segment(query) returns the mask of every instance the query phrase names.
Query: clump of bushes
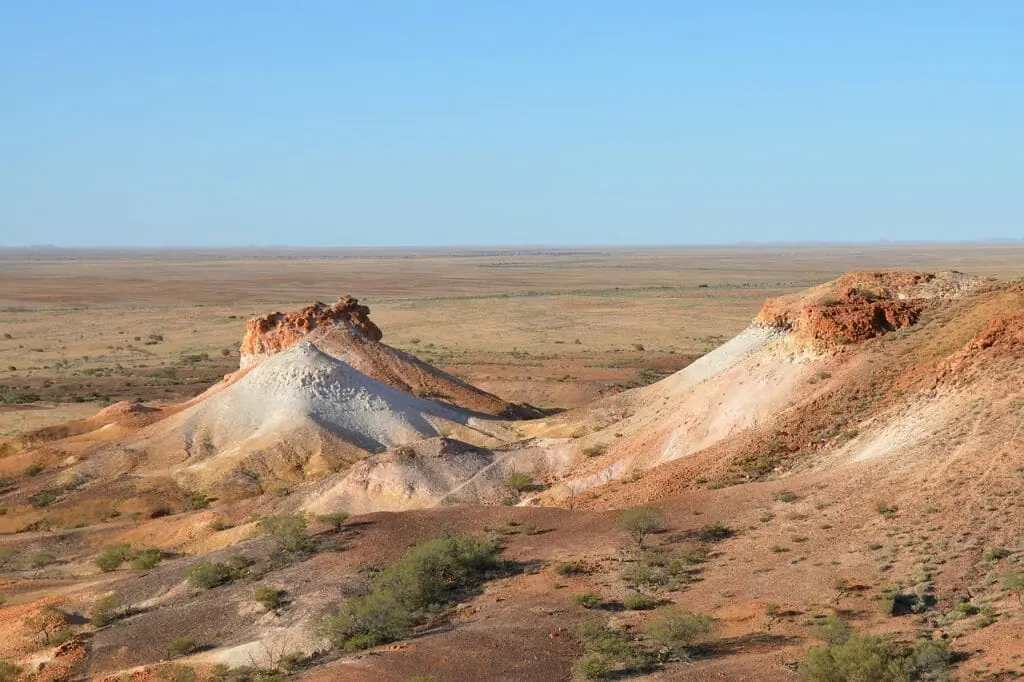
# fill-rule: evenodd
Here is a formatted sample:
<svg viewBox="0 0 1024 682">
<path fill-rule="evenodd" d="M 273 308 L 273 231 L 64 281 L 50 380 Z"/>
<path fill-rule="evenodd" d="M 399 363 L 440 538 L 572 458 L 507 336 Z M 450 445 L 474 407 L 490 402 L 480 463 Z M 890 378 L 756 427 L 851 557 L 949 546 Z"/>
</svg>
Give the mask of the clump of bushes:
<svg viewBox="0 0 1024 682">
<path fill-rule="evenodd" d="M 630 634 L 620 630 L 613 630 L 600 620 L 594 619 L 580 624 L 576 630 L 576 636 L 584 652 L 583 657 L 574 665 L 574 671 L 577 676 L 587 679 L 597 679 L 605 677 L 614 672 L 624 675 L 642 671 L 650 665 L 651 657 Z"/>
<path fill-rule="evenodd" d="M 281 514 L 264 518 L 258 523 L 259 530 L 274 541 L 278 554 L 290 558 L 298 558 L 316 551 L 316 541 L 308 535 L 308 524 L 305 518 L 298 514 Z"/>
<path fill-rule="evenodd" d="M 218 562 L 207 560 L 196 562 L 190 569 L 187 575 L 188 582 L 195 587 L 206 590 L 230 583 L 242 577 L 253 562 L 249 559 L 240 555 L 236 555 L 229 558 L 227 562 Z"/>
<path fill-rule="evenodd" d="M 185 656 L 198 650 L 199 646 L 195 639 L 185 636 L 173 638 L 168 646 L 168 652 L 172 657 Z"/>
<path fill-rule="evenodd" d="M 885 636 L 856 633 L 836 619 L 817 634 L 824 638 L 824 643 L 810 648 L 800 665 L 800 670 L 804 677 L 812 682 L 832 682 L 850 680 L 871 680 L 875 682 L 905 682 L 910 680 L 941 679 L 956 657 L 945 640 L 923 640 L 910 647 L 901 647 Z"/>
<path fill-rule="evenodd" d="M 644 626 L 644 632 L 660 650 L 664 659 L 688 660 L 693 646 L 709 638 L 714 619 L 711 615 L 686 611 L 673 606 L 660 610 L 658 618 Z"/>
<path fill-rule="evenodd" d="M 533 477 L 527 474 L 520 472 L 511 472 L 506 479 L 506 485 L 513 490 L 520 493 L 528 492 L 534 489 L 535 485 Z"/>
<path fill-rule="evenodd" d="M 285 592 L 279 589 L 267 587 L 260 587 L 255 590 L 254 595 L 254 599 L 262 605 L 269 611 L 273 611 L 281 607 L 284 603 Z"/>
<path fill-rule="evenodd" d="M 121 604 L 120 600 L 116 594 L 111 594 L 100 598 L 93 604 L 90 615 L 90 621 L 94 626 L 99 628 L 113 623 L 121 615 Z"/>
<path fill-rule="evenodd" d="M 335 532 L 340 531 L 349 515 L 345 512 L 333 512 L 327 514 L 319 515 L 316 517 L 318 521 L 332 528 Z"/>
<path fill-rule="evenodd" d="M 601 596 L 592 592 L 587 592 L 574 596 L 573 601 L 577 604 L 582 606 L 585 608 L 590 609 L 598 607 L 602 602 Z"/>
<path fill-rule="evenodd" d="M 616 519 L 616 523 L 620 529 L 627 533 L 639 549 L 643 549 L 646 538 L 651 534 L 665 529 L 663 515 L 660 509 L 652 507 L 636 507 L 621 512 Z"/>
<path fill-rule="evenodd" d="M 139 571 L 150 570 L 160 563 L 163 558 L 163 553 L 159 549 L 147 548 L 133 549 L 129 543 L 120 543 L 103 549 L 93 562 L 104 572 L 111 572 L 120 568 L 125 562 L 129 562 L 132 568 Z"/>
<path fill-rule="evenodd" d="M 554 570 L 559 575 L 565 577 L 584 574 L 588 572 L 584 565 L 575 561 L 571 561 L 567 562 L 560 562 L 556 564 Z"/>
<path fill-rule="evenodd" d="M 623 606 L 629 610 L 649 610 L 654 608 L 659 604 L 660 600 L 653 596 L 642 593 L 636 592 L 627 595 L 623 600 Z"/>
<path fill-rule="evenodd" d="M 480 583 L 501 565 L 498 546 L 495 542 L 476 540 L 453 534 L 447 534 L 413 547 L 397 562 L 379 573 L 372 579 L 369 592 L 364 596 L 347 599 L 339 605 L 337 612 L 321 621 L 321 631 L 334 647 L 346 651 L 353 651 L 404 638 L 416 624 L 423 622 L 429 613 L 437 611 L 462 592 Z"/>
<path fill-rule="evenodd" d="M 721 524 L 711 524 L 700 529 L 697 534 L 698 539 L 703 542 L 715 542 L 723 540 L 733 536 L 736 533 L 730 528 Z"/>
</svg>

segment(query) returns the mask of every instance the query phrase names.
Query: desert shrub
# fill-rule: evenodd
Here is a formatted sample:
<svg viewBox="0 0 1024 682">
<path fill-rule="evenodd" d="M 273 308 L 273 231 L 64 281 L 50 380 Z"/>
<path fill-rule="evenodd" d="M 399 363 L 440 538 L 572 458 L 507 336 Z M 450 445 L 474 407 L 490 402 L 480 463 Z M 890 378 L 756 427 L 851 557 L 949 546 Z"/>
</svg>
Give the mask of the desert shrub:
<svg viewBox="0 0 1024 682">
<path fill-rule="evenodd" d="M 59 500 L 59 494 L 56 490 L 50 489 L 44 489 L 32 495 L 28 498 L 31 505 L 40 508 L 50 506 Z"/>
<path fill-rule="evenodd" d="M 664 574 L 657 567 L 638 562 L 627 566 L 622 572 L 621 576 L 624 581 L 630 588 L 637 589 L 648 588 L 665 584 Z"/>
<path fill-rule="evenodd" d="M 15 559 L 20 555 L 20 551 L 15 548 L 9 547 L 2 547 L 0 550 L 0 570 L 6 570 L 10 569 Z"/>
<path fill-rule="evenodd" d="M 168 664 L 161 667 L 157 670 L 157 675 L 159 679 L 169 682 L 195 682 L 197 679 L 197 674 L 192 668 L 184 665 L 174 664 Z"/>
<path fill-rule="evenodd" d="M 333 512 L 326 514 L 320 515 L 316 517 L 319 522 L 329 526 L 336 532 L 342 528 L 349 515 L 345 512 Z"/>
<path fill-rule="evenodd" d="M 989 550 L 985 556 L 986 560 L 991 561 L 997 561 L 1011 555 L 1012 551 L 1004 547 L 997 547 Z"/>
<path fill-rule="evenodd" d="M 75 635 L 74 629 L 70 627 L 61 627 L 54 631 L 50 637 L 48 643 L 54 646 L 58 646 L 71 640 Z"/>
<path fill-rule="evenodd" d="M 595 619 L 580 624 L 576 629 L 576 635 L 585 655 L 574 665 L 574 671 L 578 676 L 588 679 L 595 679 L 604 677 L 615 671 L 625 674 L 641 671 L 649 665 L 649 658 L 647 654 L 627 632 L 609 629 L 602 621 Z"/>
<path fill-rule="evenodd" d="M 199 648 L 197 641 L 191 637 L 183 636 L 172 639 L 168 646 L 168 652 L 172 657 L 183 656 L 193 653 Z"/>
<path fill-rule="evenodd" d="M 103 627 L 112 623 L 120 616 L 120 600 L 116 594 L 111 594 L 100 598 L 95 601 L 90 611 L 90 622 L 97 628 Z"/>
<path fill-rule="evenodd" d="M 403 638 L 416 623 L 421 622 L 427 613 L 438 608 L 464 590 L 482 581 L 488 573 L 499 566 L 498 545 L 492 542 L 475 540 L 448 533 L 412 548 L 397 562 L 374 576 L 369 594 L 345 600 L 335 614 L 322 621 L 321 631 L 335 647 L 348 651 L 362 649 Z"/>
<path fill-rule="evenodd" d="M 647 536 L 664 528 L 663 516 L 660 509 L 652 507 L 638 507 L 623 511 L 618 515 L 616 522 L 620 529 L 626 532 L 632 540 L 636 543 L 638 548 L 642 549 Z"/>
<path fill-rule="evenodd" d="M 23 473 L 24 476 L 28 477 L 32 477 L 36 476 L 40 474 L 44 471 L 44 465 L 37 463 L 33 463 L 26 467 Z"/>
<path fill-rule="evenodd" d="M 103 549 L 99 555 L 95 558 L 94 563 L 104 572 L 111 572 L 117 570 L 125 561 L 129 560 L 132 555 L 131 546 L 127 543 L 120 543 Z"/>
<path fill-rule="evenodd" d="M 0 661 L 0 682 L 15 682 L 20 678 L 23 669 L 14 664 L 7 661 Z"/>
<path fill-rule="evenodd" d="M 366 595 L 345 600 L 339 607 L 336 613 L 326 618 L 321 629 L 334 646 L 346 651 L 355 651 L 404 638 L 417 620 L 393 594 L 384 590 L 370 592 Z"/>
<path fill-rule="evenodd" d="M 308 535 L 308 525 L 306 520 L 303 516 L 296 514 L 281 514 L 264 518 L 259 523 L 259 529 L 273 540 L 279 552 L 295 555 L 299 555 L 311 552 L 315 549 L 315 542 Z"/>
<path fill-rule="evenodd" d="M 876 511 L 882 516 L 887 519 L 892 519 L 896 517 L 898 513 L 898 507 L 893 503 L 883 500 L 876 503 Z"/>
<path fill-rule="evenodd" d="M 138 571 L 144 571 L 153 569 L 163 560 L 163 554 L 159 549 L 151 548 L 143 548 L 133 552 L 130 563 L 132 569 Z"/>
<path fill-rule="evenodd" d="M 191 567 L 187 575 L 188 582 L 195 587 L 206 590 L 230 583 L 238 577 L 240 573 L 239 569 L 226 563 L 201 560 Z"/>
<path fill-rule="evenodd" d="M 584 574 L 588 572 L 585 566 L 578 562 L 572 561 L 567 562 L 560 562 L 556 564 L 554 569 L 557 574 L 565 577 Z"/>
<path fill-rule="evenodd" d="M 692 612 L 682 610 L 677 607 L 668 607 L 659 611 L 659 617 L 644 626 L 644 631 L 656 645 L 677 657 L 684 659 L 688 658 L 690 647 L 710 637 L 711 629 L 714 619 L 711 615 Z"/>
<path fill-rule="evenodd" d="M 862 680 L 876 682 L 903 682 L 912 679 L 912 662 L 886 637 L 863 634 L 850 634 L 843 642 L 811 647 L 800 665 L 800 670 L 804 677 L 812 682 L 853 682 Z"/>
<path fill-rule="evenodd" d="M 797 494 L 792 491 L 787 490 L 783 490 L 775 494 L 774 499 L 781 502 L 788 503 L 792 503 L 797 501 L 801 498 Z"/>
<path fill-rule="evenodd" d="M 590 609 L 598 607 L 602 602 L 600 595 L 592 592 L 581 593 L 573 597 L 573 601 L 577 604 L 582 606 L 585 608 Z"/>
<path fill-rule="evenodd" d="M 255 590 L 254 595 L 254 599 L 261 604 L 269 611 L 275 610 L 281 607 L 283 603 L 284 591 L 279 589 L 267 587 L 260 587 Z"/>
<path fill-rule="evenodd" d="M 190 491 L 186 493 L 186 497 L 182 507 L 182 511 L 196 511 L 205 509 L 210 506 L 210 502 L 204 493 Z"/>
<path fill-rule="evenodd" d="M 218 517 L 211 521 L 208 527 L 215 532 L 220 532 L 228 529 L 233 527 L 229 522 L 223 519 Z"/>
<path fill-rule="evenodd" d="M 810 633 L 813 637 L 821 640 L 829 645 L 839 644 L 846 641 L 852 633 L 852 628 L 836 615 L 831 615 L 822 622 L 812 626 Z"/>
<path fill-rule="evenodd" d="M 506 479 L 506 485 L 513 490 L 521 493 L 529 491 L 533 489 L 535 484 L 532 476 L 521 472 L 511 472 Z"/>
<path fill-rule="evenodd" d="M 721 524 L 712 524 L 703 527 L 698 532 L 697 536 L 700 541 L 705 542 L 715 542 L 723 540 L 733 536 L 736 533 L 730 528 Z"/>
<path fill-rule="evenodd" d="M 627 595 L 623 600 L 623 606 L 629 610 L 649 610 L 655 608 L 659 602 L 657 598 L 646 594 L 635 592 Z"/>
<path fill-rule="evenodd" d="M 41 551 L 34 553 L 29 557 L 29 561 L 32 567 L 37 568 L 42 568 L 51 565 L 56 561 L 56 557 L 52 552 L 46 551 Z"/>
<path fill-rule="evenodd" d="M 583 449 L 584 456 L 589 457 L 597 457 L 603 455 L 607 450 L 607 445 L 598 443 L 591 445 Z"/>
<path fill-rule="evenodd" d="M 1001 575 L 1001 583 L 1002 587 L 1014 593 L 1019 603 L 1024 603 L 1024 569 L 1006 571 Z"/>
</svg>

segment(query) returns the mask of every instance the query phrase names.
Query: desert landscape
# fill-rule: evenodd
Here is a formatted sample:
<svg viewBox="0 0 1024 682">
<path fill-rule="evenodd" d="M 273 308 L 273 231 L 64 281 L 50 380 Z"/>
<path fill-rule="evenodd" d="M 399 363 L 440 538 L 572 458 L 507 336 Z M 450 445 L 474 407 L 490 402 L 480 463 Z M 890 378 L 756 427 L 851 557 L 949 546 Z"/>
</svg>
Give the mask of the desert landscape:
<svg viewBox="0 0 1024 682">
<path fill-rule="evenodd" d="M 1014 243 L 920 244 L 680 248 L 551 248 L 92 250 L 33 248 L 0 250 L 0 680 L 276 680 L 429 681 L 625 679 L 680 680 L 1006 680 L 1024 677 L 1024 381 L 1024 246 Z"/>
</svg>

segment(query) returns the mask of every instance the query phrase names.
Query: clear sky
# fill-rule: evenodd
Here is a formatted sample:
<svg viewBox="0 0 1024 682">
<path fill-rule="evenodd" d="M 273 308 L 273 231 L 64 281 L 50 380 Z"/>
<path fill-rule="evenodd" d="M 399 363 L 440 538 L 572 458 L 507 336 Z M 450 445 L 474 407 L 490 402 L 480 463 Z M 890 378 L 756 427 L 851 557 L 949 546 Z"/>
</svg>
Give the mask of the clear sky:
<svg viewBox="0 0 1024 682">
<path fill-rule="evenodd" d="M 760 241 L 943 240 L 1024 237 L 1024 4 L 1021 0 L 693 1 L 514 0 L 414 1 L 6 0 L 0 3 L 0 244 L 131 245 L 707 244 Z"/>
</svg>

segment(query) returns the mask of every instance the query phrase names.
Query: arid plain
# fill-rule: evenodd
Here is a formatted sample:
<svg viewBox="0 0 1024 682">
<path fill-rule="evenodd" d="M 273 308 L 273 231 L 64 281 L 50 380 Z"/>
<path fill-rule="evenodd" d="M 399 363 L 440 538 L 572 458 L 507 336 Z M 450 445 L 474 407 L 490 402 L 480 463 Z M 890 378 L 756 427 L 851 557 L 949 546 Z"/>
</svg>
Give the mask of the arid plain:
<svg viewBox="0 0 1024 682">
<path fill-rule="evenodd" d="M 0 251 L 0 676 L 31 679 L 440 681 L 612 679 L 709 680 L 1009 680 L 1024 674 L 1024 455 L 1024 245 L 982 243 L 681 249 L 576 249 L 85 251 L 46 249 Z"/>
</svg>

